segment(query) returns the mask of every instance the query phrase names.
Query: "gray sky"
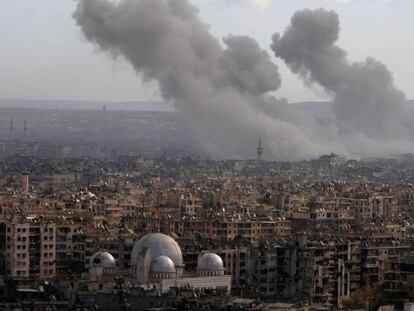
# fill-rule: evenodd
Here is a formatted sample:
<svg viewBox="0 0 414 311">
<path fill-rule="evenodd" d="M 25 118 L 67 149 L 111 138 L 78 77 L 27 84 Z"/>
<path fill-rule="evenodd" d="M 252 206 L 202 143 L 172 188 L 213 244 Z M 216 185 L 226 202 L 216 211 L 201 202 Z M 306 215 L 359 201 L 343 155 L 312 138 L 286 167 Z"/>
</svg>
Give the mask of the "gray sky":
<svg viewBox="0 0 414 311">
<path fill-rule="evenodd" d="M 95 100 L 125 101 L 132 100 L 157 100 L 159 97 L 156 85 L 143 85 L 128 64 L 121 60 L 114 61 L 108 58 L 83 39 L 71 16 L 75 6 L 74 0 L 0 0 L 0 98 Z M 218 38 L 230 34 L 242 34 L 254 37 L 264 48 L 269 49 L 272 34 L 284 30 L 294 12 L 305 7 L 312 8 L 322 7 L 335 10 L 340 16 L 342 32 L 339 44 L 350 53 L 350 60 L 361 60 L 368 56 L 372 56 L 385 63 L 394 74 L 397 84 L 410 98 L 414 98 L 414 90 L 412 84 L 414 73 L 414 20 L 411 16 L 414 12 L 414 0 L 191 0 L 199 9 L 203 20 L 211 26 L 211 30 Z M 287 97 L 291 102 L 324 99 L 328 98 L 321 89 L 307 89 L 298 77 L 292 75 L 280 60 L 273 59 L 280 69 L 284 85 L 276 95 Z"/>
</svg>

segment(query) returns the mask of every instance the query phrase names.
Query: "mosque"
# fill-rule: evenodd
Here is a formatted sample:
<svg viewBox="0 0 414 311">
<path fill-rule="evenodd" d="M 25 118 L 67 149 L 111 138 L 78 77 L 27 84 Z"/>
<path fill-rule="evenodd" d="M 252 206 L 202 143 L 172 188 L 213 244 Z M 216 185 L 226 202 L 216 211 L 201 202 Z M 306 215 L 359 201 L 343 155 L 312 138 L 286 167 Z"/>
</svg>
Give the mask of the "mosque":
<svg viewBox="0 0 414 311">
<path fill-rule="evenodd" d="M 123 274 L 127 274 L 125 278 L 129 283 L 137 285 L 143 288 L 150 288 L 155 289 L 160 293 L 167 293 L 173 288 L 189 288 L 203 292 L 207 290 L 218 290 L 229 294 L 231 289 L 231 275 L 226 275 L 221 257 L 214 253 L 207 252 L 199 254 L 196 272 L 190 272 L 185 270 L 181 248 L 173 238 L 167 235 L 159 233 L 154 233 L 145 236 L 135 243 L 131 253 L 131 266 L 130 271 L 122 271 L 117 268 L 115 259 L 111 254 L 105 251 L 99 251 L 90 258 L 89 269 L 89 280 L 92 282 L 98 282 L 102 280 L 107 280 Z"/>
</svg>

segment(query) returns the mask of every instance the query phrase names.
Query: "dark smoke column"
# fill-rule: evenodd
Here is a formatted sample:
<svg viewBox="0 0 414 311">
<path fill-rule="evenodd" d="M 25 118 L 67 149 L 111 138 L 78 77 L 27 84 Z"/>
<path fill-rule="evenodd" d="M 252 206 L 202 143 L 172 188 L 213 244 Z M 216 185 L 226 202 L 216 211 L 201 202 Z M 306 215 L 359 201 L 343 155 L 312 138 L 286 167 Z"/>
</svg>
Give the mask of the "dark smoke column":
<svg viewBox="0 0 414 311">
<path fill-rule="evenodd" d="M 189 4 L 188 0 L 122 0 L 114 2 L 109 0 L 78 0 L 78 5 L 74 17 L 86 38 L 114 57 L 121 56 L 130 62 L 138 74 L 146 80 L 156 80 L 159 84 L 162 95 L 166 100 L 174 101 L 178 109 L 185 115 L 191 132 L 205 149 L 213 156 L 238 158 L 255 157 L 254 150 L 258 135 L 261 135 L 271 158 L 286 159 L 300 159 L 312 157 L 333 150 L 326 147 L 327 140 L 320 137 L 320 130 L 305 117 L 290 110 L 287 104 L 272 97 L 268 93 L 277 90 L 281 84 L 277 66 L 271 62 L 269 56 L 253 39 L 246 37 L 229 37 L 224 40 L 224 49 L 199 19 L 196 8 Z"/>
<path fill-rule="evenodd" d="M 403 123 L 403 114 L 402 105 L 406 99 L 404 93 L 395 87 L 392 75 L 385 65 L 371 58 L 367 58 L 364 62 L 352 63 L 347 60 L 347 52 L 335 44 L 339 37 L 340 26 L 338 17 L 335 12 L 319 9 L 297 11 L 291 19 L 291 23 L 282 36 L 274 34 L 272 48 L 276 56 L 284 60 L 293 72 L 299 74 L 309 83 L 317 83 L 324 87 L 328 93 L 332 95 L 335 101 L 334 110 L 340 131 L 345 134 L 362 133 L 372 139 L 381 141 L 399 138 L 406 135 L 409 131 Z"/>
</svg>

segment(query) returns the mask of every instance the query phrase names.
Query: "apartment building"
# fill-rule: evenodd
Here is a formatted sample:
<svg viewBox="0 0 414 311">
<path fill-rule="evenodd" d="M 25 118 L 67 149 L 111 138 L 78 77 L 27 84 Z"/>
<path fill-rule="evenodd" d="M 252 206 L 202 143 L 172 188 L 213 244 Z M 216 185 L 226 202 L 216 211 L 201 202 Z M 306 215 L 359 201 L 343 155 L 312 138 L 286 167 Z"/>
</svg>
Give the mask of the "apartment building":
<svg viewBox="0 0 414 311">
<path fill-rule="evenodd" d="M 9 222 L 0 224 L 0 244 L 3 245 L 0 260 L 2 262 L 1 266 L 8 276 L 15 278 L 37 278 L 46 279 L 56 277 L 56 224 L 54 223 L 37 219 L 30 219 L 22 217 L 13 217 Z"/>
</svg>

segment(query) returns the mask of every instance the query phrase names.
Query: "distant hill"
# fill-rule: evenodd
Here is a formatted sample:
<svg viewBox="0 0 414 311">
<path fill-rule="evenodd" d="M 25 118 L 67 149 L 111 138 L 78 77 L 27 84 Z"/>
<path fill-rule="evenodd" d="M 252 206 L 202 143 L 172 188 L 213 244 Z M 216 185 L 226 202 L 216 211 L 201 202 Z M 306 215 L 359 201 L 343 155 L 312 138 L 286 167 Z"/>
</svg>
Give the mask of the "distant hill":
<svg viewBox="0 0 414 311">
<path fill-rule="evenodd" d="M 104 109 L 111 110 L 140 111 L 175 111 L 174 104 L 162 102 L 146 102 L 142 101 L 134 102 L 116 102 L 94 101 L 53 100 L 36 100 L 14 99 L 0 99 L 0 108 L 17 108 L 40 109 L 73 110 L 100 110 Z M 313 115 L 324 115 L 331 112 L 331 104 L 327 102 L 300 102 L 290 104 L 298 109 L 309 113 Z"/>
<path fill-rule="evenodd" d="M 334 118 L 332 107 L 334 105 L 330 102 L 300 102 L 298 103 L 292 103 L 291 106 L 298 110 L 303 112 L 317 121 L 318 123 L 325 124 L 332 122 Z"/>
<path fill-rule="evenodd" d="M 333 106 L 333 102 L 300 102 L 290 104 L 297 109 L 304 112 L 309 115 L 320 121 L 327 120 L 332 120 L 334 117 L 332 109 Z M 406 110 L 414 113 L 414 100 L 407 100 L 405 107 Z"/>
<path fill-rule="evenodd" d="M 296 103 L 291 103 L 290 105 L 297 109 L 308 113 L 314 115 L 325 115 L 332 114 L 332 103 L 330 102 L 300 102 Z"/>
<path fill-rule="evenodd" d="M 65 110 L 101 110 L 105 109 L 113 111 L 160 111 L 171 112 L 176 110 L 173 104 L 164 102 L 146 102 L 142 101 L 136 102 L 111 102 L 89 101 L 52 100 L 34 100 L 12 99 L 0 99 L 0 108 L 17 108 L 40 109 Z M 332 106 L 332 102 L 299 102 L 289 104 L 296 109 L 302 111 L 311 116 L 319 120 L 327 120 L 333 118 Z M 414 111 L 414 100 L 407 100 L 407 109 Z"/>
<path fill-rule="evenodd" d="M 64 110 L 101 110 L 105 109 L 115 111 L 164 111 L 169 112 L 174 110 L 173 104 L 162 102 L 110 102 L 88 101 L 51 100 L 33 100 L 11 99 L 0 99 L 0 108 L 18 108 L 41 109 Z"/>
</svg>

